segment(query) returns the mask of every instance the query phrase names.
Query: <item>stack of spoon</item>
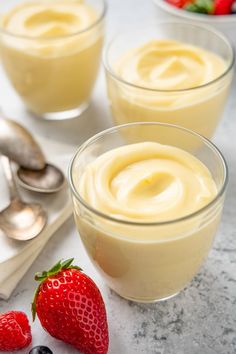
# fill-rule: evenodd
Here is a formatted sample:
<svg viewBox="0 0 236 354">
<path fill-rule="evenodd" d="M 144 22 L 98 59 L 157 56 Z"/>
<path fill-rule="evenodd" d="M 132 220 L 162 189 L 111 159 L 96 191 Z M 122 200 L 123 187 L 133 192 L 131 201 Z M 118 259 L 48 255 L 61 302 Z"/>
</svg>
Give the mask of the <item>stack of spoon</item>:
<svg viewBox="0 0 236 354">
<path fill-rule="evenodd" d="M 24 241 L 29 240 L 39 235 L 47 223 L 47 213 L 39 203 L 27 203 L 22 200 L 18 191 L 15 180 L 24 188 L 39 193 L 53 193 L 57 192 L 63 188 L 65 184 L 65 178 L 61 170 L 55 166 L 46 162 L 44 155 L 40 147 L 28 130 L 15 121 L 1 118 L 0 121 L 0 146 L 1 162 L 6 179 L 8 183 L 10 202 L 6 208 L 0 212 L 0 227 L 7 237 L 17 240 Z M 10 161 L 14 161 L 19 167 L 15 175 L 13 174 Z"/>
</svg>

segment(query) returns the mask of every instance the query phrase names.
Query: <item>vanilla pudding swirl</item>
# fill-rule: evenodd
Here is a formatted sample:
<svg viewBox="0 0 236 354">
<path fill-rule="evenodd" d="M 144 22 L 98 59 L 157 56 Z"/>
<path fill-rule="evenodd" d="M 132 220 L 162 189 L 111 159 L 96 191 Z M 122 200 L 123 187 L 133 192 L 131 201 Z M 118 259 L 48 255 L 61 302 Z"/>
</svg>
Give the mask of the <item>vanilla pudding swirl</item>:
<svg viewBox="0 0 236 354">
<path fill-rule="evenodd" d="M 75 110 L 81 111 L 80 107 L 87 105 L 94 85 L 99 66 L 103 40 L 103 26 L 102 21 L 98 21 L 101 15 L 91 6 L 84 1 L 74 0 L 40 0 L 42 1 L 27 2 L 16 6 L 2 17 L 0 26 L 8 32 L 1 37 L 0 48 L 1 58 L 6 71 L 14 87 L 26 104 L 28 108 L 39 116 L 49 113 L 65 112 Z"/>
<path fill-rule="evenodd" d="M 187 89 L 201 86 L 213 80 L 221 75 L 225 69 L 225 62 L 219 56 L 195 46 L 171 40 L 153 40 L 140 47 L 133 49 L 123 56 L 115 66 L 115 72 L 126 81 L 133 84 L 151 89 L 168 90 L 172 90 Z"/>
<path fill-rule="evenodd" d="M 211 138 L 220 118 L 227 97 L 232 74 L 222 76 L 226 71 L 228 63 L 221 56 L 194 45 L 169 39 L 150 40 L 139 47 L 130 49 L 108 65 L 107 73 L 107 85 L 109 100 L 115 124 L 119 125 L 141 121 L 146 122 L 151 121 L 178 125 L 197 132 L 202 135 Z M 147 139 L 146 132 L 143 136 Z M 139 135 L 142 136 L 142 128 Z M 150 140 L 152 139 L 150 130 Z"/>
<path fill-rule="evenodd" d="M 69 35 L 85 29 L 95 22 L 98 16 L 92 7 L 79 0 L 46 0 L 48 1 L 30 2 L 17 6 L 4 17 L 3 24 L 4 29 L 14 34 L 22 36 L 42 38 Z"/>
<path fill-rule="evenodd" d="M 151 142 L 145 142 L 123 146 L 100 155 L 97 159 L 87 166 L 80 182 L 79 191 L 82 196 L 89 205 L 98 210 L 108 215 L 125 220 L 158 222 L 176 219 L 190 214 L 200 209 L 207 204 L 215 197 L 217 190 L 215 183 L 209 171 L 204 164 L 192 155 L 178 148 L 157 143 Z"/>
<path fill-rule="evenodd" d="M 90 208 L 86 207 L 77 196 L 73 195 L 75 220 L 83 243 L 91 260 L 111 288 L 124 297 L 132 300 L 149 302 L 167 298 L 179 292 L 194 276 L 203 262 L 211 247 L 220 219 L 223 203 L 223 198 L 215 199 L 220 186 L 218 182 L 203 163 L 193 155 L 179 148 L 150 141 L 146 141 L 115 148 L 98 156 L 100 149 L 104 147 L 103 142 L 99 143 L 99 139 L 94 139 L 95 144 L 91 143 L 81 151 L 72 166 L 72 178 L 76 190 Z M 94 211 L 94 209 L 113 218 L 103 217 Z M 193 216 L 194 211 L 200 211 Z M 92 162 L 87 161 L 94 157 Z M 178 219 L 185 216 L 189 216 L 183 219 Z M 207 205 L 207 209 L 201 209 Z"/>
</svg>

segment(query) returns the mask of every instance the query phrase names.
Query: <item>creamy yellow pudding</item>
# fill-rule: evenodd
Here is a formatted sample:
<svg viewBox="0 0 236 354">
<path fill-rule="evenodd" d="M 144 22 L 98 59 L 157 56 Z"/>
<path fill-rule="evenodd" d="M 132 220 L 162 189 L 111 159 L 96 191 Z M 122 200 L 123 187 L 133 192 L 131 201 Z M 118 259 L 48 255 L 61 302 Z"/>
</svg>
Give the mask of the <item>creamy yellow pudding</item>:
<svg viewBox="0 0 236 354">
<path fill-rule="evenodd" d="M 120 124 L 137 121 L 155 121 L 180 125 L 202 134 L 208 137 L 212 136 L 223 110 L 229 87 L 231 76 L 220 82 L 214 82 L 217 78 L 221 77 L 226 70 L 228 64 L 218 55 L 193 45 L 168 39 L 169 40 L 152 40 L 137 48 L 133 48 L 124 54 L 115 62 L 109 64 L 112 75 L 107 71 L 108 94 L 115 123 Z"/>
<path fill-rule="evenodd" d="M 126 145 L 103 154 L 87 167 L 81 179 L 79 191 L 81 195 L 87 203 L 94 208 L 106 214 L 123 220 L 153 222 L 166 221 L 176 219 L 190 214 L 201 208 L 212 200 L 217 192 L 216 186 L 208 170 L 198 159 L 181 149 L 171 146 L 162 145 L 154 142 L 144 142 L 136 144 Z"/>
<path fill-rule="evenodd" d="M 100 15 L 92 6 L 81 0 L 42 0 L 40 1 L 28 2 L 20 4 L 4 15 L 1 20 L 1 28 L 5 31 L 1 37 L 0 52 L 2 61 L 8 76 L 16 90 L 22 98 L 29 109 L 37 114 L 42 115 L 47 113 L 62 112 L 79 108 L 88 103 L 98 70 L 103 38 L 103 22 L 98 20 Z"/>
<path fill-rule="evenodd" d="M 193 277 L 199 268 L 210 249 L 220 217 L 222 203 L 211 209 L 189 219 L 185 217 L 201 209 L 212 201 L 218 192 L 217 187 L 207 167 L 198 159 L 182 149 L 153 142 L 142 142 L 116 148 L 102 154 L 84 168 L 83 174 L 79 177 L 79 171 L 73 169 L 73 179 L 79 194 L 89 207 L 97 210 L 98 214 L 86 212 L 74 196 L 75 214 L 75 219 L 83 242 L 91 259 L 102 273 L 110 287 L 124 297 L 140 301 L 152 301 L 169 297 L 179 292 Z M 103 217 L 100 213 L 106 214 L 107 218 Z M 180 220 L 174 223 L 170 222 L 176 219 Z"/>
</svg>

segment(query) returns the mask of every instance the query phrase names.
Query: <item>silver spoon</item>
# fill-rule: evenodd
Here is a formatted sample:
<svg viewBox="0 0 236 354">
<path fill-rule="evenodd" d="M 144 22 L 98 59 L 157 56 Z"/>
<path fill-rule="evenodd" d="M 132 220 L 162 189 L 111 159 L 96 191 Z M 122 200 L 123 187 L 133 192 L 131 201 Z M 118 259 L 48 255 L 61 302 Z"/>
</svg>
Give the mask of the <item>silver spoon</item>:
<svg viewBox="0 0 236 354">
<path fill-rule="evenodd" d="M 17 181 L 22 187 L 31 191 L 43 193 L 53 193 L 57 192 L 62 189 L 65 185 L 66 181 L 63 172 L 55 166 L 50 164 L 46 164 L 46 166 L 41 170 L 37 171 L 26 169 L 22 167 L 19 168 L 16 173 Z"/>
<path fill-rule="evenodd" d="M 17 178 L 20 185 L 28 190 L 43 193 L 52 193 L 57 192 L 65 186 L 65 178 L 62 172 L 58 168 L 51 164 L 46 164 L 44 156 L 39 146 L 32 136 L 30 132 L 18 123 L 12 120 L 6 119 L 0 119 L 0 152 L 16 162 L 16 163 L 22 167 L 17 171 Z"/>
<path fill-rule="evenodd" d="M 36 170 L 42 170 L 45 166 L 45 159 L 41 149 L 28 130 L 26 129 L 18 123 L 12 120 L 0 118 L 0 153 L 4 155 L 9 157 L 9 159 L 15 161 L 19 165 L 26 168 Z"/>
<path fill-rule="evenodd" d="M 37 236 L 42 231 L 45 226 L 47 221 L 47 217 L 45 212 L 41 205 L 36 203 L 26 203 L 22 201 L 18 193 L 13 176 L 9 159 L 5 156 L 1 156 L 1 160 L 4 172 L 9 186 L 10 202 L 9 206 L 0 212 L 0 229 L 10 238 L 17 240 L 24 241 L 29 240 Z"/>
</svg>

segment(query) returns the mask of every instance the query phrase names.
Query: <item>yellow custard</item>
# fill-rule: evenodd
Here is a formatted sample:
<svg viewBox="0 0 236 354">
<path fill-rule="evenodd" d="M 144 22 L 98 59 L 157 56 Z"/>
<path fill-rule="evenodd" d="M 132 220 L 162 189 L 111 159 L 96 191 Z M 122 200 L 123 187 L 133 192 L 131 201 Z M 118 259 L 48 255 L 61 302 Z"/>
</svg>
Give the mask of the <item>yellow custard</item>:
<svg viewBox="0 0 236 354">
<path fill-rule="evenodd" d="M 100 156 L 92 164 L 88 165 L 82 177 L 79 190 L 84 199 L 94 208 L 110 216 L 126 220 L 142 222 L 156 222 L 172 220 L 188 215 L 200 209 L 211 201 L 216 194 L 217 190 L 214 182 L 208 170 L 198 159 L 181 149 L 152 142 L 141 143 L 128 145 L 112 150 Z"/>
<path fill-rule="evenodd" d="M 44 0 L 42 1 L 28 2 L 17 6 L 4 16 L 2 23 L 4 29 L 13 34 L 30 37 L 45 38 L 69 35 L 85 29 L 97 20 L 97 14 L 93 8 L 83 2 L 83 0 Z"/>
<path fill-rule="evenodd" d="M 161 90 L 180 90 L 192 88 L 206 84 L 210 82 L 219 76 L 225 71 L 226 65 L 224 61 L 218 56 L 212 53 L 192 45 L 182 43 L 171 40 L 153 40 L 141 47 L 132 50 L 123 57 L 115 66 L 114 70 L 121 78 L 130 83 L 146 88 Z M 169 104 L 178 104 L 178 102 L 169 102 Z"/>
<path fill-rule="evenodd" d="M 219 222 L 222 208 L 222 199 L 211 208 L 189 218 L 184 217 L 198 211 L 211 202 L 217 194 L 217 187 L 207 167 L 199 160 L 188 152 L 178 148 L 153 142 L 143 142 L 119 147 L 102 154 L 86 166 L 80 178 L 79 171 L 73 170 L 73 177 L 77 191 L 89 207 L 97 210 L 98 214 L 85 210 L 75 197 L 73 198 L 75 209 L 75 219 L 81 238 L 92 261 L 97 267 L 110 287 L 123 297 L 140 301 L 153 301 L 169 297 L 179 292 L 195 275 L 209 251 Z M 100 213 L 106 214 L 105 219 Z"/>
<path fill-rule="evenodd" d="M 180 125 L 200 133 L 208 137 L 212 136 L 221 115 L 228 92 L 231 76 L 220 82 L 213 82 L 225 72 L 227 64 L 220 56 L 196 46 L 172 40 L 153 40 L 138 48 L 134 48 L 122 55 L 118 61 L 110 64 L 117 79 L 107 73 L 108 87 L 108 92 L 115 123 L 121 124 L 138 121 L 155 121 Z"/>
<path fill-rule="evenodd" d="M 1 36 L 0 50 L 2 61 L 9 78 L 16 90 L 20 95 L 30 110 L 38 114 L 61 112 L 74 109 L 88 102 L 97 74 L 103 38 L 103 30 L 102 25 L 99 21 L 99 14 L 92 7 L 82 0 L 44 0 L 20 4 L 14 8 L 1 19 L 1 26 L 6 32 Z"/>
</svg>

